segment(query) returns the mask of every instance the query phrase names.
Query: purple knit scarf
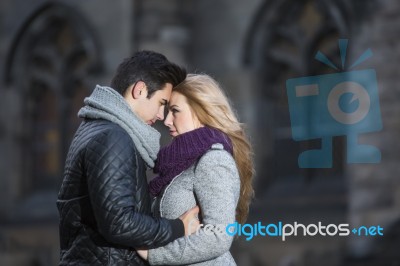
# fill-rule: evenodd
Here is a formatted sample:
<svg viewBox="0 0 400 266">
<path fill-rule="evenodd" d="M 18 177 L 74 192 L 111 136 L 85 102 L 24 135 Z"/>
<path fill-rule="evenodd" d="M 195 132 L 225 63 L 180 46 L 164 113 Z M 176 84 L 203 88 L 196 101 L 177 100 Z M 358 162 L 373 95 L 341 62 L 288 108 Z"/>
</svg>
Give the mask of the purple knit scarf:
<svg viewBox="0 0 400 266">
<path fill-rule="evenodd" d="M 232 145 L 228 136 L 223 132 L 216 129 L 205 126 L 177 136 L 168 146 L 166 146 L 159 151 L 154 170 L 159 176 L 155 177 L 149 184 L 149 188 L 151 195 L 158 196 L 163 189 L 173 180 L 173 178 L 191 166 L 205 153 L 210 149 L 213 144 L 220 143 L 225 147 L 223 148 L 233 154 Z"/>
</svg>

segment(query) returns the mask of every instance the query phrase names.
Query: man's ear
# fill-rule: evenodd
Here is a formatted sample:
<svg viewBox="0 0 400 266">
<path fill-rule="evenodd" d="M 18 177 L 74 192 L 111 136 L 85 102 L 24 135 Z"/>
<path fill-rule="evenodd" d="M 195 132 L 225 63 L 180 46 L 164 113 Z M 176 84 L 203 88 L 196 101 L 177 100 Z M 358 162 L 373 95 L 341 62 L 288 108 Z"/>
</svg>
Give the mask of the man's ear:
<svg viewBox="0 0 400 266">
<path fill-rule="evenodd" d="M 139 98 L 143 96 L 141 95 L 145 95 L 145 91 L 146 87 L 144 82 L 143 81 L 139 81 L 132 85 L 131 92 L 132 96 L 134 99 L 138 99 Z"/>
</svg>

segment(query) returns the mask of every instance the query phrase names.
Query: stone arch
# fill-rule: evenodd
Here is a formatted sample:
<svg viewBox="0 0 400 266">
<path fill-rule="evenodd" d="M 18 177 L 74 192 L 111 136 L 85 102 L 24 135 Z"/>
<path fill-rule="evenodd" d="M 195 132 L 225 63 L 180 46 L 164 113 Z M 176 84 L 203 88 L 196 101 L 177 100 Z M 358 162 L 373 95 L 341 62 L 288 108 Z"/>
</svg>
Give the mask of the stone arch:
<svg viewBox="0 0 400 266">
<path fill-rule="evenodd" d="M 21 156 L 17 159 L 21 161 L 21 194 L 28 195 L 37 191 L 49 190 L 55 192 L 62 176 L 63 167 L 68 146 L 79 123 L 76 114 L 84 99 L 90 92 L 90 76 L 101 73 L 103 68 L 102 51 L 100 43 L 95 31 L 85 17 L 76 8 L 60 3 L 48 3 L 37 9 L 24 23 L 14 39 L 6 60 L 5 84 L 16 92 L 21 100 L 21 125 L 20 136 L 16 136 Z"/>
<path fill-rule="evenodd" d="M 263 1 L 257 10 L 247 32 L 244 43 L 243 64 L 256 73 L 259 90 L 258 94 L 257 113 L 261 115 L 257 120 L 270 120 L 261 128 L 257 130 L 262 136 L 273 136 L 271 152 L 260 159 L 258 164 L 265 166 L 265 169 L 259 169 L 257 173 L 265 179 L 274 180 L 278 177 L 303 176 L 309 181 L 318 176 L 341 176 L 343 172 L 343 139 L 335 139 L 334 158 L 334 167 L 328 170 L 316 169 L 298 169 L 297 162 L 297 156 L 301 151 L 318 147 L 320 142 L 314 140 L 298 143 L 291 139 L 290 121 L 285 84 L 287 79 L 292 78 L 334 72 L 335 70 L 329 68 L 314 59 L 316 52 L 320 50 L 335 62 L 340 63 L 339 51 L 337 43 L 338 38 L 350 38 L 360 19 L 356 11 L 359 7 L 346 1 L 306 0 L 287 0 L 283 1 Z"/>
</svg>

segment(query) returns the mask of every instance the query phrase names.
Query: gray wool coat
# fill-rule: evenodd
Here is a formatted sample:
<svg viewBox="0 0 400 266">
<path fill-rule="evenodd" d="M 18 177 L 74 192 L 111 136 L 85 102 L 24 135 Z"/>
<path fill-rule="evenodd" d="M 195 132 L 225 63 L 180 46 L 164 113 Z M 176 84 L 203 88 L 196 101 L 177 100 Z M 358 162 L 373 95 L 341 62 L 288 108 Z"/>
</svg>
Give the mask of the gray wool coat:
<svg viewBox="0 0 400 266">
<path fill-rule="evenodd" d="M 213 145 L 211 149 L 200 158 L 198 162 L 174 178 L 168 186 L 163 191 L 162 196 L 157 199 L 155 208 L 160 216 L 170 219 L 176 219 L 186 211 L 198 204 L 200 208 L 200 222 L 205 225 L 209 224 L 213 226 L 223 225 L 223 231 L 228 224 L 235 222 L 235 213 L 240 193 L 240 179 L 236 164 L 231 154 L 223 149 L 223 145 L 218 143 Z M 210 233 L 204 226 L 196 233 L 176 240 L 163 247 L 149 250 L 149 254 L 148 258 L 151 265 L 199 265 L 203 266 L 216 265 L 227 266 L 236 264 L 229 251 L 233 240 L 233 236 L 229 236 L 226 232 L 214 230 Z"/>
</svg>

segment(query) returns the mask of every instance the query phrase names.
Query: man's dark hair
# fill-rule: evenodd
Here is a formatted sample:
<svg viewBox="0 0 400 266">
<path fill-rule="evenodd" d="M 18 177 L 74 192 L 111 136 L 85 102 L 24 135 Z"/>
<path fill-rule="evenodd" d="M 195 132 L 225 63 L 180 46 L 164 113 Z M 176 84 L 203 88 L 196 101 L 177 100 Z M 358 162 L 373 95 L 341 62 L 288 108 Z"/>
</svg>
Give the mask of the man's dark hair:
<svg viewBox="0 0 400 266">
<path fill-rule="evenodd" d="M 171 83 L 173 87 L 174 87 L 183 81 L 186 77 L 186 70 L 182 67 L 170 62 L 165 56 L 159 53 L 151 51 L 140 51 L 135 53 L 132 57 L 125 59 L 118 67 L 116 73 L 111 82 L 111 87 L 117 91 L 122 95 L 124 95 L 128 87 L 139 81 L 143 81 L 146 85 L 148 90 L 148 98 L 150 98 L 154 92 L 163 88 L 166 83 Z"/>
</svg>

